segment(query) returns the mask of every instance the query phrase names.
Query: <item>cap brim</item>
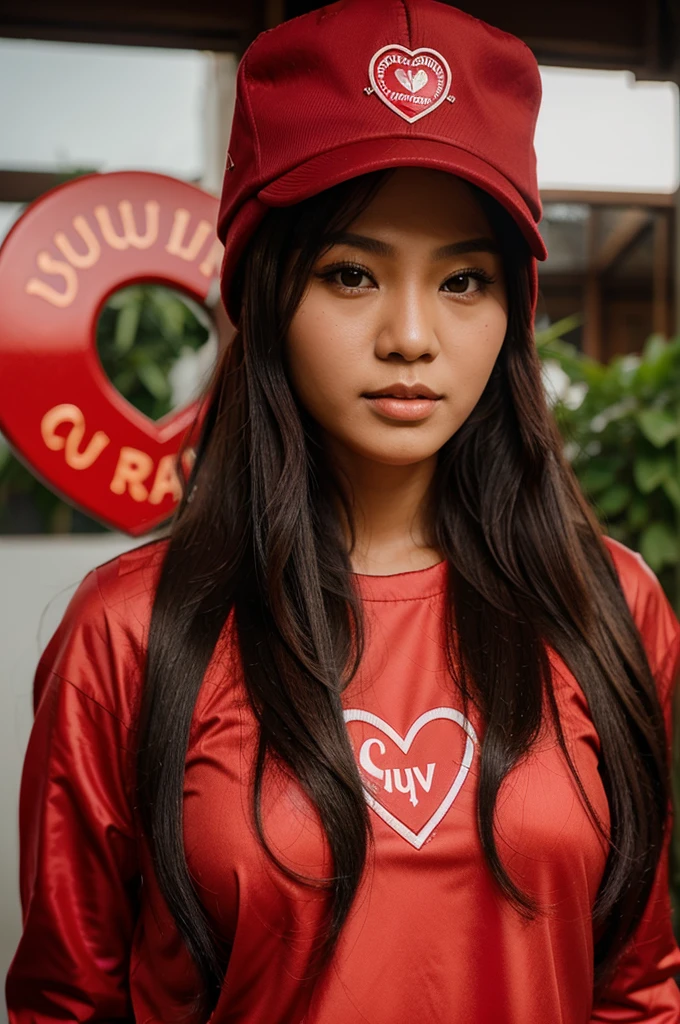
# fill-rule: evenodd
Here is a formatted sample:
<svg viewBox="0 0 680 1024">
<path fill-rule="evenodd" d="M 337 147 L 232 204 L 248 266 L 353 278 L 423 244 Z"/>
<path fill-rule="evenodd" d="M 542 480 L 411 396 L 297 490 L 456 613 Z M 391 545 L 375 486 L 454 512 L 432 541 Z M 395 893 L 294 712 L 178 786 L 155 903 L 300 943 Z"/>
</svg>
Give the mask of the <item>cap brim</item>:
<svg viewBox="0 0 680 1024">
<path fill-rule="evenodd" d="M 539 260 L 546 260 L 547 251 L 533 215 L 523 197 L 505 176 L 479 157 L 448 143 L 418 138 L 399 137 L 367 140 L 347 144 L 316 156 L 286 173 L 259 191 L 258 198 L 265 204 L 272 207 L 292 205 L 353 177 L 379 170 L 403 166 L 426 167 L 451 173 L 485 190 L 501 203 L 517 223 L 533 254 Z"/>
</svg>

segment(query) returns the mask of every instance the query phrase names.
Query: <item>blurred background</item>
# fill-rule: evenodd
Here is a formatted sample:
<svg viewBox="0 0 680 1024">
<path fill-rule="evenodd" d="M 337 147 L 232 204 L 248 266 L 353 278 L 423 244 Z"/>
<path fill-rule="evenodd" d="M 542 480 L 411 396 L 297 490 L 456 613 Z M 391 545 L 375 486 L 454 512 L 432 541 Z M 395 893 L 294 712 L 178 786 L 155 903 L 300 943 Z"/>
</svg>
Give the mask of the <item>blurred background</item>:
<svg viewBox="0 0 680 1024">
<path fill-rule="evenodd" d="M 543 362 L 546 390 L 564 437 L 565 449 L 606 531 L 641 553 L 659 577 L 677 612 L 680 608 L 680 136 L 680 12 L 675 0 L 462 0 L 456 5 L 523 38 L 539 59 L 545 96 L 535 139 L 544 213 L 542 229 L 551 256 L 541 270 L 537 341 Z M 236 68 L 241 53 L 259 31 L 320 4 L 292 1 L 190 0 L 46 3 L 42 0 L 5 0 L 0 13 L 0 202 L 0 244 L 26 206 L 58 184 L 86 173 L 136 169 L 158 171 L 219 193 L 230 129 Z M 31 685 L 35 665 L 76 584 L 91 567 L 140 542 L 102 526 L 46 489 L 12 452 L 0 434 L 0 814 L 6 826 L 0 831 L 0 973 L 4 976 L 19 936 L 16 808 L 21 765 L 31 721 Z M 137 284 L 112 295 L 97 325 L 97 349 L 106 374 L 126 400 L 154 420 L 189 402 L 209 372 L 225 329 L 214 311 L 167 287 Z M 677 931 L 680 936 L 680 827 L 677 823 L 670 881 Z M 680 806 L 680 740 L 675 743 L 676 806 Z"/>
</svg>

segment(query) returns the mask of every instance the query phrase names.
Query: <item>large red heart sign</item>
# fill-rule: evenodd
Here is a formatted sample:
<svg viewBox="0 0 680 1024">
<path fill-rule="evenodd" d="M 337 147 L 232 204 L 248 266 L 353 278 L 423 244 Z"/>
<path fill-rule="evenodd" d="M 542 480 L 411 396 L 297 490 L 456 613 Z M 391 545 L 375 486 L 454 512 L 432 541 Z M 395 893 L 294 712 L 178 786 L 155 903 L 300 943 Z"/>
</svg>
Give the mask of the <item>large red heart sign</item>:
<svg viewBox="0 0 680 1024">
<path fill-rule="evenodd" d="M 218 199 L 185 182 L 148 172 L 120 172 L 84 176 L 54 189 L 31 205 L 11 230 L 0 251 L 0 428 L 19 455 L 46 484 L 73 504 L 108 525 L 136 536 L 151 530 L 169 517 L 179 497 L 179 482 L 174 468 L 178 451 L 197 414 L 195 403 L 154 422 L 139 412 L 118 393 L 105 375 L 96 350 L 96 322 L 110 294 L 131 283 L 150 282 L 173 286 L 203 303 L 220 266 L 222 248 L 215 234 Z"/>
</svg>

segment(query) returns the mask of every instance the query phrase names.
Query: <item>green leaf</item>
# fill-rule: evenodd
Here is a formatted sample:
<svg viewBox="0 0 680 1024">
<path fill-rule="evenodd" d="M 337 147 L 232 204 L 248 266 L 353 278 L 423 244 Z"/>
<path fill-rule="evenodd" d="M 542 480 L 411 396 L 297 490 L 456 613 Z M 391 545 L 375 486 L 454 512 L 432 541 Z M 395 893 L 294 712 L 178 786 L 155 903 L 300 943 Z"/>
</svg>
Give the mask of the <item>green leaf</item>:
<svg viewBox="0 0 680 1024">
<path fill-rule="evenodd" d="M 657 334 L 652 334 L 645 343 L 642 353 L 643 360 L 646 362 L 654 362 L 666 352 L 668 343 L 664 336 Z"/>
<path fill-rule="evenodd" d="M 680 511 L 680 482 L 677 476 L 671 474 L 663 483 L 663 490 L 676 508 Z"/>
<path fill-rule="evenodd" d="M 651 359 L 642 361 L 633 382 L 633 389 L 643 402 L 657 401 L 662 392 L 670 384 L 674 391 L 677 392 L 678 375 L 680 367 L 677 348 L 673 345 L 667 345 L 664 350 L 660 351 Z"/>
<path fill-rule="evenodd" d="M 141 309 L 140 303 L 134 299 L 122 306 L 117 317 L 114 338 L 115 351 L 120 355 L 125 354 L 133 347 L 137 333 Z"/>
<path fill-rule="evenodd" d="M 616 472 L 614 467 L 609 460 L 592 458 L 588 461 L 579 475 L 580 482 L 583 489 L 590 494 L 596 494 L 613 485 L 616 479 Z"/>
<path fill-rule="evenodd" d="M 618 483 L 611 487 L 599 496 L 597 500 L 597 506 L 601 513 L 607 516 L 614 516 L 620 513 L 632 499 L 633 493 L 630 487 L 624 484 Z"/>
<path fill-rule="evenodd" d="M 152 396 L 158 399 L 164 399 L 168 397 L 170 393 L 170 386 L 169 382 L 163 373 L 155 363 L 150 362 L 140 365 L 137 370 L 138 377 Z"/>
<path fill-rule="evenodd" d="M 118 391 L 126 398 L 131 394 L 136 382 L 136 374 L 128 368 L 112 377 L 112 382 Z"/>
<path fill-rule="evenodd" d="M 562 319 L 552 324 L 548 328 L 536 333 L 536 344 L 539 349 L 554 342 L 579 327 L 583 321 L 583 316 L 580 314 L 573 314 Z"/>
<path fill-rule="evenodd" d="M 636 485 L 643 494 L 648 494 L 662 484 L 667 478 L 671 477 L 674 471 L 674 462 L 670 457 L 664 456 L 657 458 L 642 457 L 636 459 L 633 468 L 633 474 Z"/>
<path fill-rule="evenodd" d="M 658 572 L 664 565 L 677 563 L 679 556 L 678 537 L 665 522 L 658 521 L 649 525 L 643 532 L 640 539 L 640 551 L 643 557 L 653 571 Z"/>
<path fill-rule="evenodd" d="M 636 532 L 642 529 L 647 523 L 649 516 L 649 510 L 648 503 L 645 499 L 638 495 L 633 498 L 628 508 L 626 520 L 629 529 Z"/>
<path fill-rule="evenodd" d="M 158 289 L 153 294 L 153 304 L 158 315 L 162 328 L 165 338 L 182 338 L 185 333 L 186 307 L 179 298 L 170 292 Z"/>
<path fill-rule="evenodd" d="M 645 437 L 654 445 L 659 448 L 663 447 L 671 440 L 677 437 L 680 432 L 680 419 L 668 410 L 653 408 L 640 410 L 636 415 L 637 421 Z"/>
</svg>

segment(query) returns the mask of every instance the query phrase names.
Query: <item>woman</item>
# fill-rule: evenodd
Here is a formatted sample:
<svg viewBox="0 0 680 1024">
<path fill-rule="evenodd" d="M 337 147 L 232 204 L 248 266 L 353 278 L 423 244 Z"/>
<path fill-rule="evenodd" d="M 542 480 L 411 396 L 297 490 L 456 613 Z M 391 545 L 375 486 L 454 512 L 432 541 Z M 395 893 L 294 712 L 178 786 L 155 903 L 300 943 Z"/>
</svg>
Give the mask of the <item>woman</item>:
<svg viewBox="0 0 680 1024">
<path fill-rule="evenodd" d="M 7 983 L 10 1020 L 282 1022 L 313 1024 L 502 1022 L 680 1021 L 680 952 L 672 934 L 668 895 L 669 755 L 673 685 L 680 660 L 680 627 L 656 579 L 637 554 L 603 536 L 568 467 L 544 397 L 532 332 L 537 258 L 544 258 L 532 138 L 541 89 L 535 60 L 521 42 L 434 0 L 347 0 L 258 36 L 242 61 L 220 216 L 223 297 L 238 331 L 215 373 L 192 477 L 168 537 L 114 560 L 86 577 L 41 662 L 36 681 L 36 720 L 27 755 L 21 796 L 23 934 Z"/>
</svg>

